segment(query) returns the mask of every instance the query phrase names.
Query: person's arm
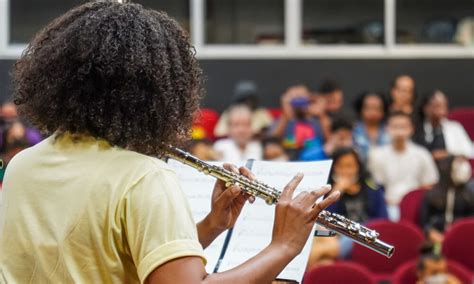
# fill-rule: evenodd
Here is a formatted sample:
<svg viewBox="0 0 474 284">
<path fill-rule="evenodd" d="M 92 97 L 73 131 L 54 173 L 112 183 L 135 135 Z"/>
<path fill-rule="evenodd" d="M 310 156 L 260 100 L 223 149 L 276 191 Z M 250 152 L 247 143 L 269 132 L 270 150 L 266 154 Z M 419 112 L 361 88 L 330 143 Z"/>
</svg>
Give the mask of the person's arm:
<svg viewBox="0 0 474 284">
<path fill-rule="evenodd" d="M 435 184 L 438 182 L 439 176 L 435 163 L 431 155 L 425 149 L 421 149 L 423 150 L 422 155 L 420 155 L 421 160 L 423 164 L 422 167 L 422 173 L 420 179 L 420 187 L 429 189 L 430 188 Z"/>
<path fill-rule="evenodd" d="M 339 193 L 335 192 L 320 203 L 315 205 L 317 199 L 328 192 L 331 188 L 325 188 L 319 191 L 305 192 L 300 193 L 296 198 L 292 199 L 293 193 L 303 176 L 296 176 L 285 188 L 275 209 L 275 220 L 272 239 L 271 243 L 257 255 L 235 268 L 225 272 L 208 275 L 205 271 L 202 261 L 196 257 L 187 257 L 173 260 L 158 267 L 147 277 L 147 282 L 151 284 L 186 283 L 192 284 L 205 283 L 271 283 L 291 260 L 300 253 L 308 238 L 315 221 L 321 210 L 337 200 Z"/>
</svg>

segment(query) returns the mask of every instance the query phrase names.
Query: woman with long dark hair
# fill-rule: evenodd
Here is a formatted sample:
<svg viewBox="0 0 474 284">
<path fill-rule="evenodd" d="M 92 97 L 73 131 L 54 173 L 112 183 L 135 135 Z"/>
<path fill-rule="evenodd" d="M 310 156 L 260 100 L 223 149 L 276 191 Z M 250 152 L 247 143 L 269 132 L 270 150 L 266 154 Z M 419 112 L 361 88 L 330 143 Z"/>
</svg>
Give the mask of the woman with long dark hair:
<svg viewBox="0 0 474 284">
<path fill-rule="evenodd" d="M 333 166 L 330 175 L 328 183 L 332 185 L 333 189 L 341 192 L 341 196 L 339 200 L 330 206 L 328 210 L 348 217 L 357 222 L 364 223 L 370 220 L 380 218 L 388 218 L 387 210 L 383 194 L 383 190 L 376 185 L 370 178 L 360 157 L 354 149 L 350 148 L 340 148 L 335 151 L 332 157 L 333 161 Z"/>
<path fill-rule="evenodd" d="M 375 219 L 384 219 L 388 218 L 388 213 L 382 189 L 372 182 L 357 152 L 352 148 L 338 148 L 332 155 L 333 163 L 328 183 L 332 185 L 333 191 L 337 191 L 341 192 L 341 196 L 339 200 L 331 205 L 328 210 L 348 217 L 357 222 L 362 223 Z M 352 250 L 353 244 L 349 238 L 343 236 L 334 238 L 319 238 L 314 241 L 308 264 L 308 269 L 324 263 L 332 262 L 339 258 L 347 258 L 350 254 Z"/>
<path fill-rule="evenodd" d="M 449 120 L 447 117 L 449 111 L 448 106 L 448 100 L 446 95 L 440 90 L 433 90 L 424 96 L 421 101 L 418 112 L 419 120 L 417 122 L 415 134 L 413 140 L 428 149 L 436 160 L 441 159 L 449 155 L 461 155 L 470 158 L 473 154 L 473 144 L 462 125 L 455 121 Z"/>
</svg>

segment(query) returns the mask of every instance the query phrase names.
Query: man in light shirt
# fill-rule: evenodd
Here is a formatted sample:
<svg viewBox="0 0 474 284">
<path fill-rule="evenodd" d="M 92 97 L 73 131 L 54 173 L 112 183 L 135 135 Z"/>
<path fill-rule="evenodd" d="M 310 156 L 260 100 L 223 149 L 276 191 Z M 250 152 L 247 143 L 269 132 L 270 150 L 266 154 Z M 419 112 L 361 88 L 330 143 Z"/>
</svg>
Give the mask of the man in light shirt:
<svg viewBox="0 0 474 284">
<path fill-rule="evenodd" d="M 219 140 L 215 143 L 214 148 L 220 155 L 221 160 L 228 162 L 236 163 L 250 159 L 262 160 L 262 145 L 257 141 L 253 140 L 254 133 L 253 133 L 251 124 L 252 118 L 252 113 L 249 107 L 245 105 L 235 105 L 230 108 L 228 112 L 228 123 L 229 137 L 224 139 Z"/>
<path fill-rule="evenodd" d="M 391 144 L 384 146 L 375 148 L 369 152 L 369 168 L 375 180 L 385 187 L 385 198 L 388 204 L 389 216 L 391 220 L 399 220 L 399 210 L 398 206 L 404 195 L 413 190 L 425 187 L 429 187 L 438 181 L 438 172 L 434 162 L 429 152 L 425 149 L 413 143 L 410 139 L 413 133 L 414 129 L 411 117 L 407 114 L 402 112 L 393 112 L 388 119 L 388 133 L 391 139 Z"/>
</svg>

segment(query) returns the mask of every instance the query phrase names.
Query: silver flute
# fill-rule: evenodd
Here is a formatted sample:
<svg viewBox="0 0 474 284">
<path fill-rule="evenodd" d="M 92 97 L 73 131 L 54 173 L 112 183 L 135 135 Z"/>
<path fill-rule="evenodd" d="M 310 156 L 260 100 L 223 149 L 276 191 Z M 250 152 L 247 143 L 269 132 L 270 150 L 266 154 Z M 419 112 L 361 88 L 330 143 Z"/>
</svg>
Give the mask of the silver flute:
<svg viewBox="0 0 474 284">
<path fill-rule="evenodd" d="M 259 181 L 251 180 L 244 176 L 225 169 L 225 168 L 209 164 L 195 157 L 189 153 L 173 146 L 168 146 L 165 148 L 166 156 L 192 167 L 203 173 L 214 177 L 226 183 L 226 187 L 238 185 L 242 191 L 252 196 L 263 199 L 267 204 L 272 205 L 277 203 L 282 192 Z M 379 233 L 347 218 L 341 215 L 322 210 L 318 216 L 316 222 L 327 229 L 348 237 L 357 243 L 366 247 L 389 258 L 393 255 L 395 247 L 378 239 Z"/>
</svg>

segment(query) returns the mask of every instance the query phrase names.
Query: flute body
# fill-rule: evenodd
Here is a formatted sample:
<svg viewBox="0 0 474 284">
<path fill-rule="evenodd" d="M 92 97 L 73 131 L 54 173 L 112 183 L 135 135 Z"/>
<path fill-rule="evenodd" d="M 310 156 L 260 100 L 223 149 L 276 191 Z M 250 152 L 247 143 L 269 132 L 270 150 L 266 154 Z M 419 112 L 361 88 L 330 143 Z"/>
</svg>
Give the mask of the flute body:
<svg viewBox="0 0 474 284">
<path fill-rule="evenodd" d="M 263 199 L 267 204 L 272 205 L 277 203 L 281 193 L 282 192 L 259 181 L 253 181 L 244 176 L 229 171 L 221 167 L 209 164 L 180 149 L 170 145 L 165 148 L 165 155 L 171 158 L 194 168 L 203 173 L 214 177 L 225 182 L 227 187 L 234 185 L 238 185 L 242 191 L 252 196 Z M 348 237 L 357 243 L 364 246 L 389 258 L 393 255 L 394 250 L 394 246 L 386 243 L 379 239 L 379 233 L 347 218 L 341 215 L 322 210 L 318 216 L 316 222 L 327 229 Z"/>
</svg>

